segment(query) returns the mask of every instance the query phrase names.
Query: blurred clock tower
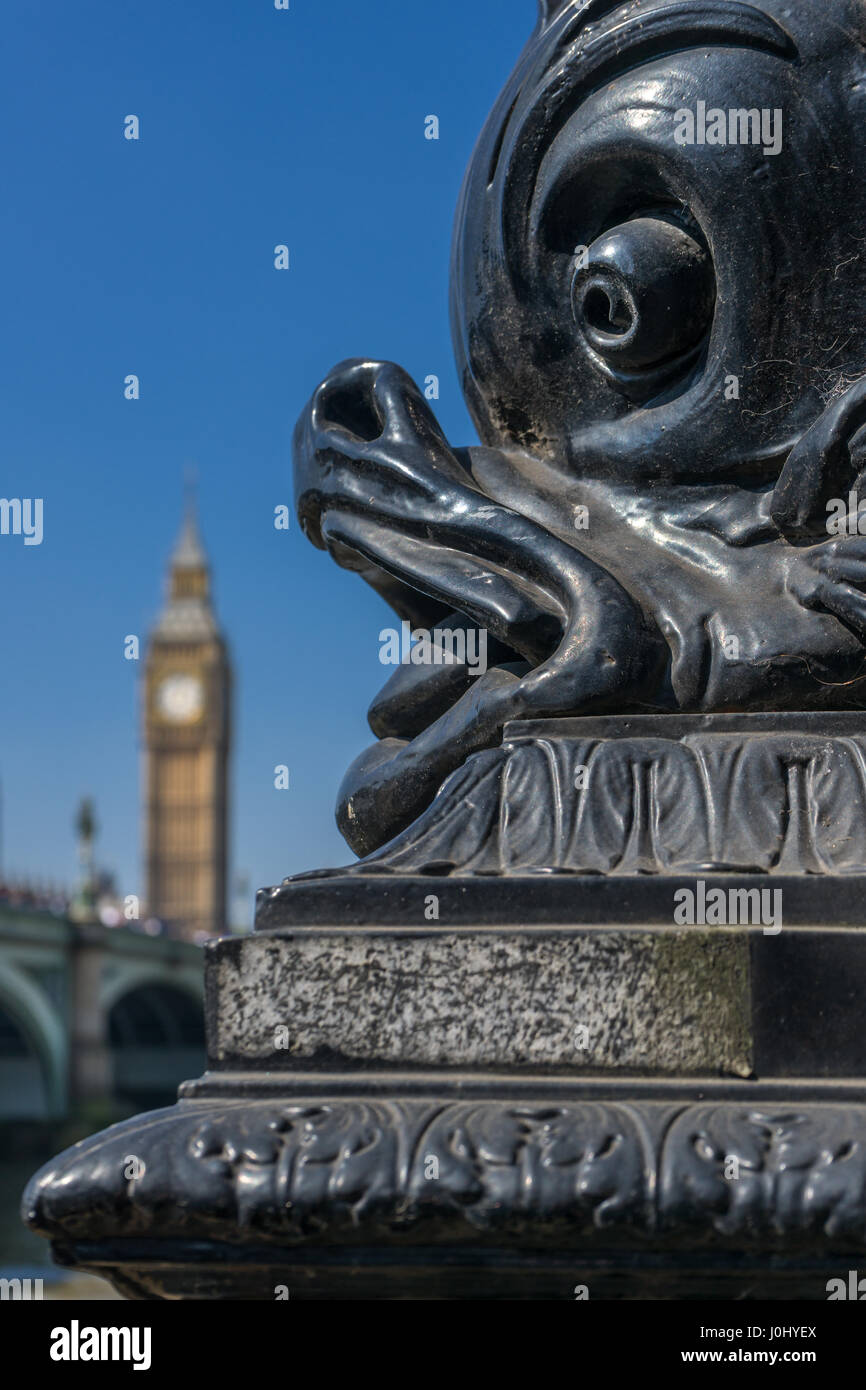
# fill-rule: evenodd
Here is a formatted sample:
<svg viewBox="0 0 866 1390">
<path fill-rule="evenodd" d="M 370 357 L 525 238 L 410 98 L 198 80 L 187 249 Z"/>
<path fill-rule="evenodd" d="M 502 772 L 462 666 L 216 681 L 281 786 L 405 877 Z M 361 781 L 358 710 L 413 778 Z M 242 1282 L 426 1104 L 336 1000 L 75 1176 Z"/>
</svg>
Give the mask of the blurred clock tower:
<svg viewBox="0 0 866 1390">
<path fill-rule="evenodd" d="M 191 505 L 188 509 L 170 564 L 167 598 L 161 615 L 151 634 L 144 670 L 144 771 L 147 915 L 164 920 L 171 932 L 189 939 L 226 932 L 227 832 L 231 673 L 226 645 L 218 627 L 211 600 L 209 568 Z"/>
</svg>

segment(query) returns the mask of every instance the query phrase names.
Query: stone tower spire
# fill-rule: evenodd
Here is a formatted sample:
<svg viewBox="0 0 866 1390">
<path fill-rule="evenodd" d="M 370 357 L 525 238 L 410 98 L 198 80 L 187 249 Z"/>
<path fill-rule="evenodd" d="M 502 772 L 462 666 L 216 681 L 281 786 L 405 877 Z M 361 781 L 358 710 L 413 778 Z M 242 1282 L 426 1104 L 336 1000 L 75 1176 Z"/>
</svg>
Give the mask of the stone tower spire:
<svg viewBox="0 0 866 1390">
<path fill-rule="evenodd" d="M 212 601 L 210 568 L 199 530 L 194 502 L 188 497 L 184 519 L 170 559 L 165 602 L 151 637 L 145 670 L 145 738 L 147 911 L 165 922 L 169 930 L 193 939 L 225 931 L 227 859 L 228 765 L 230 739 L 230 663 Z"/>
</svg>

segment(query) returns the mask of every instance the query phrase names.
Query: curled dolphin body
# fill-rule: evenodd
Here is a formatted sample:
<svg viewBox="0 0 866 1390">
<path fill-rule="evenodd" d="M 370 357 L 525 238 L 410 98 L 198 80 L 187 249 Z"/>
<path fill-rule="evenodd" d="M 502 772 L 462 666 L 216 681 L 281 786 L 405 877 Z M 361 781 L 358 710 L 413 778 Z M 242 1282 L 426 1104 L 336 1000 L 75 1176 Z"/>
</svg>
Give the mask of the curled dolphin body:
<svg viewBox="0 0 866 1390">
<path fill-rule="evenodd" d="M 415 384 L 394 364 L 357 359 L 339 365 L 318 388 L 295 430 L 297 512 L 309 539 L 372 583 L 401 615 L 420 625 L 477 624 L 494 640 L 494 665 L 482 676 L 452 665 L 400 667 L 370 711 L 378 743 L 352 765 L 341 789 L 337 821 L 355 851 L 369 854 L 406 827 L 431 802 L 444 778 L 472 753 L 497 744 L 508 719 L 609 712 L 861 707 L 866 697 L 866 536 L 827 536 L 827 503 L 857 490 L 863 461 L 859 433 L 866 422 L 866 141 L 866 5 L 860 0 L 563 0 L 550 0 L 479 140 L 460 196 L 452 268 L 452 323 L 457 362 L 481 446 L 452 449 Z"/>
</svg>

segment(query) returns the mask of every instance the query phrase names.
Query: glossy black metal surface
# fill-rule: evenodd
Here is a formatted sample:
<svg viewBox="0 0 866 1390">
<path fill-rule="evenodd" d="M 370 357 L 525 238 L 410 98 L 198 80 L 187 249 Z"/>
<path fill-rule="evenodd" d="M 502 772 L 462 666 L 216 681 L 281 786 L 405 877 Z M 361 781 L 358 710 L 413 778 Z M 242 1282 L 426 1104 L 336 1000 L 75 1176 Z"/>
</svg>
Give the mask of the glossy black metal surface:
<svg viewBox="0 0 866 1390">
<path fill-rule="evenodd" d="M 452 273 L 452 315 L 458 366 L 483 446 L 462 450 L 447 443 L 418 387 L 395 365 L 358 359 L 339 365 L 317 390 L 296 431 L 295 464 L 299 518 L 310 539 L 382 591 L 400 615 L 430 627 L 468 621 L 486 629 L 499 644 L 488 672 L 474 677 L 449 665 L 402 666 L 371 712 L 378 743 L 354 764 L 340 793 L 339 824 L 353 848 L 367 854 L 407 826 L 469 753 L 498 744 L 505 720 L 604 711 L 860 708 L 864 698 L 866 536 L 827 534 L 828 503 L 857 489 L 863 459 L 856 434 L 866 420 L 863 227 L 866 222 L 862 5 L 851 0 L 615 4 L 591 0 L 548 8 L 480 137 L 468 171 L 457 218 Z M 707 135 L 707 110 L 733 117 Z M 696 118 L 690 144 L 682 111 Z"/>
</svg>

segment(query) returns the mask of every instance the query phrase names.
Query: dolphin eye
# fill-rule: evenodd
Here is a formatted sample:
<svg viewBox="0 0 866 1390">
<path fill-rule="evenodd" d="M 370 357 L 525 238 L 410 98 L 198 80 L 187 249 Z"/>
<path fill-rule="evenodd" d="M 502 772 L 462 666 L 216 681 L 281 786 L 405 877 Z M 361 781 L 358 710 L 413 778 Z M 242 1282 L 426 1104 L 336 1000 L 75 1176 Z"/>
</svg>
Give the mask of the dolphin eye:
<svg viewBox="0 0 866 1390">
<path fill-rule="evenodd" d="M 660 370 L 684 365 L 684 356 L 694 355 L 710 325 L 715 298 L 715 274 L 707 248 L 674 220 L 647 215 L 630 220 L 600 235 L 579 259 L 570 282 L 573 319 L 595 359 L 614 385 L 631 395 L 631 387 L 649 375 L 656 384 Z"/>
</svg>

